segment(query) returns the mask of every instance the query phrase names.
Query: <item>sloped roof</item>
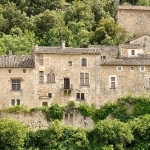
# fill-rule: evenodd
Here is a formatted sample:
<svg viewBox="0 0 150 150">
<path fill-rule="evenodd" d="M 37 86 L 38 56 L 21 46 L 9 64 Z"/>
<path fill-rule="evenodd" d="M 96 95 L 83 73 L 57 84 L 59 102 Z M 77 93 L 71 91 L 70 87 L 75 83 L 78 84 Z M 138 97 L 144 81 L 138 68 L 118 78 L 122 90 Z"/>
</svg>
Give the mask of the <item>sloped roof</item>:
<svg viewBox="0 0 150 150">
<path fill-rule="evenodd" d="M 135 6 L 131 5 L 133 6 L 129 5 L 129 6 L 122 5 L 120 6 L 119 7 L 118 5 L 117 10 L 121 9 L 128 10 L 148 10 L 149 11 L 150 10 L 150 6 Z"/>
<path fill-rule="evenodd" d="M 120 47 L 122 48 L 133 49 L 137 49 L 141 48 L 141 45 L 139 44 L 121 44 Z"/>
<path fill-rule="evenodd" d="M 100 65 L 115 66 L 121 65 L 122 66 L 129 66 L 127 65 L 133 66 L 137 66 L 142 65 L 146 66 L 150 65 L 150 59 L 146 59 L 145 57 L 145 59 L 141 58 L 125 58 L 121 59 L 117 59 L 105 60 L 101 60 Z"/>
<path fill-rule="evenodd" d="M 34 63 L 32 58 L 30 57 L 32 56 L 17 55 L 10 55 L 12 56 L 6 55 L 1 55 L 0 58 L 0 68 L 4 68 L 2 67 L 8 68 L 6 67 L 10 68 L 8 67 L 15 68 L 32 68 L 34 67 Z"/>
<path fill-rule="evenodd" d="M 48 47 L 44 46 L 36 46 L 35 49 L 35 53 L 44 53 L 55 54 L 59 53 L 60 54 L 86 54 L 99 55 L 103 53 L 106 53 L 112 55 L 116 55 L 116 52 L 118 52 L 119 48 L 118 46 L 100 46 L 85 48 L 79 48 L 65 47 L 63 50 L 62 47 L 52 47 L 46 46 Z"/>
</svg>

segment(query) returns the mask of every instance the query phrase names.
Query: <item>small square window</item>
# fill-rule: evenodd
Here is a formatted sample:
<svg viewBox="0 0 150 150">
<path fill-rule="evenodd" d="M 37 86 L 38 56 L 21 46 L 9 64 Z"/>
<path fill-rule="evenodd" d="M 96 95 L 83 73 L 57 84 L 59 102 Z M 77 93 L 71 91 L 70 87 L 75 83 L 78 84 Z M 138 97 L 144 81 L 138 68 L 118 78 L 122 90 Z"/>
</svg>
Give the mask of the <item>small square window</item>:
<svg viewBox="0 0 150 150">
<path fill-rule="evenodd" d="M 11 99 L 11 105 L 14 106 L 15 104 L 15 99 Z"/>
<path fill-rule="evenodd" d="M 76 99 L 79 100 L 85 100 L 84 93 L 76 93 Z"/>
<path fill-rule="evenodd" d="M 8 73 L 11 73 L 11 70 L 9 68 Z"/>
<path fill-rule="evenodd" d="M 130 67 L 130 70 L 133 71 L 134 69 L 134 67 Z"/>
<path fill-rule="evenodd" d="M 20 99 L 17 99 L 16 102 L 17 105 L 20 105 Z"/>
<path fill-rule="evenodd" d="M 102 61 L 104 59 L 106 59 L 106 56 L 101 56 Z"/>
<path fill-rule="evenodd" d="M 68 66 L 72 66 L 72 61 L 68 61 Z"/>
<path fill-rule="evenodd" d="M 145 67 L 143 66 L 141 66 L 140 69 L 140 71 L 145 71 Z"/>
<path fill-rule="evenodd" d="M 120 66 L 118 66 L 117 69 L 118 71 L 122 71 L 122 67 Z"/>
<path fill-rule="evenodd" d="M 23 73 L 26 73 L 26 69 L 23 69 Z"/>
<path fill-rule="evenodd" d="M 131 50 L 131 55 L 135 55 L 135 50 Z"/>
<path fill-rule="evenodd" d="M 52 93 L 48 93 L 48 97 L 51 98 L 52 98 Z"/>
</svg>

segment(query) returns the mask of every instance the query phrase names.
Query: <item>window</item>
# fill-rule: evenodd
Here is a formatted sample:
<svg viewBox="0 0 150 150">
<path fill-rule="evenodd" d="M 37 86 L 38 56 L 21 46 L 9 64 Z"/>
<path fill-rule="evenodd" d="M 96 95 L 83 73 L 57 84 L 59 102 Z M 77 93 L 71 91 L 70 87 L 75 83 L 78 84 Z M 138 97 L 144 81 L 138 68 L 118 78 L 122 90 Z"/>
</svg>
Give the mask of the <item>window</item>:
<svg viewBox="0 0 150 150">
<path fill-rule="evenodd" d="M 143 71 L 141 72 L 145 71 L 145 67 L 143 66 L 141 66 L 140 69 L 140 71 Z"/>
<path fill-rule="evenodd" d="M 26 73 L 26 69 L 23 69 L 23 73 Z"/>
<path fill-rule="evenodd" d="M 52 98 L 52 93 L 48 93 L 48 97 L 51 98 Z"/>
<path fill-rule="evenodd" d="M 18 79 L 13 79 L 12 82 L 12 91 L 20 91 L 21 81 Z"/>
<path fill-rule="evenodd" d="M 8 73 L 11 73 L 11 70 L 9 68 Z"/>
<path fill-rule="evenodd" d="M 40 84 L 44 83 L 44 71 L 39 71 L 39 82 Z"/>
<path fill-rule="evenodd" d="M 40 55 L 39 58 L 39 65 L 42 66 L 43 66 L 43 55 Z"/>
<path fill-rule="evenodd" d="M 133 71 L 135 69 L 132 67 L 130 67 L 130 70 Z"/>
<path fill-rule="evenodd" d="M 120 71 L 122 71 L 122 67 L 121 66 L 117 66 L 117 70 Z"/>
<path fill-rule="evenodd" d="M 81 61 L 81 65 L 83 66 L 87 66 L 87 59 L 86 58 L 82 58 Z"/>
<path fill-rule="evenodd" d="M 11 99 L 11 104 L 12 106 L 19 105 L 20 105 L 20 99 Z"/>
<path fill-rule="evenodd" d="M 106 56 L 101 56 L 101 59 L 106 59 Z"/>
<path fill-rule="evenodd" d="M 11 99 L 11 105 L 14 106 L 15 104 L 15 99 Z"/>
<path fill-rule="evenodd" d="M 47 83 L 55 83 L 55 74 L 47 74 Z"/>
<path fill-rule="evenodd" d="M 111 81 L 110 86 L 111 89 L 115 89 L 116 87 L 116 78 L 115 77 L 111 77 Z"/>
<path fill-rule="evenodd" d="M 80 85 L 85 85 L 85 86 L 89 85 L 89 73 L 80 73 Z"/>
<path fill-rule="evenodd" d="M 85 100 L 84 93 L 76 93 L 76 99 L 79 100 Z"/>
<path fill-rule="evenodd" d="M 42 106 L 48 106 L 48 103 L 46 102 L 42 102 Z"/>
<path fill-rule="evenodd" d="M 72 66 L 72 61 L 68 61 L 68 66 Z"/>
<path fill-rule="evenodd" d="M 135 50 L 131 50 L 131 55 L 135 55 Z"/>
</svg>

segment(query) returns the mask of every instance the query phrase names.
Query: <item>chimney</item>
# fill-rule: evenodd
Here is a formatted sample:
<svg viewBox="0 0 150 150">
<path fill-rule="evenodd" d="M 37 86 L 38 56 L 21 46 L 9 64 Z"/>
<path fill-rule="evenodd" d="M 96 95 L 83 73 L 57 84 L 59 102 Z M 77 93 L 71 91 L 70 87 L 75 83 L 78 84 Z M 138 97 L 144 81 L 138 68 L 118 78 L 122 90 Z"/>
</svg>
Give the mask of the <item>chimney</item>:
<svg viewBox="0 0 150 150">
<path fill-rule="evenodd" d="M 8 55 L 11 56 L 12 56 L 12 50 L 10 50 Z"/>
<path fill-rule="evenodd" d="M 66 49 L 65 48 L 65 41 L 62 41 L 62 50 Z"/>
</svg>

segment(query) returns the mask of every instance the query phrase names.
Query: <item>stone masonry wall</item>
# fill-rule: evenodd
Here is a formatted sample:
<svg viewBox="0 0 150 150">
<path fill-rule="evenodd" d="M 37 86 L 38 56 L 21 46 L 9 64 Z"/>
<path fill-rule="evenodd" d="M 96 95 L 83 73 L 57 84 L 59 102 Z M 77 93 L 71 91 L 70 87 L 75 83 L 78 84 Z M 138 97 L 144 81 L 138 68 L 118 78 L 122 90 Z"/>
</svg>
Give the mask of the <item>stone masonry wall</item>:
<svg viewBox="0 0 150 150">
<path fill-rule="evenodd" d="M 145 33 L 150 34 L 150 7 L 136 6 L 119 6 L 117 10 L 117 16 L 116 14 L 117 23 L 121 25 L 124 28 L 131 34 L 143 34 Z"/>
</svg>

